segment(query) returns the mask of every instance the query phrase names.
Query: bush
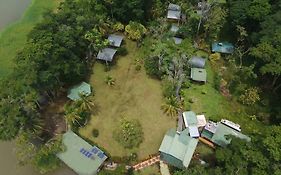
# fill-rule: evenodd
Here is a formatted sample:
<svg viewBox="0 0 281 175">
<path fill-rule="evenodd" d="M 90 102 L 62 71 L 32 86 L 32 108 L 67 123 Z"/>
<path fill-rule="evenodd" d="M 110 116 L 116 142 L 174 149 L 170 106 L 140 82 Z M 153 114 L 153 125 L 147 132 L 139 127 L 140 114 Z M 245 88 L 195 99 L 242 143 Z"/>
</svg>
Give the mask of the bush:
<svg viewBox="0 0 281 175">
<path fill-rule="evenodd" d="M 160 79 L 162 75 L 162 73 L 159 69 L 158 64 L 159 64 L 159 60 L 158 57 L 149 57 L 145 59 L 144 62 L 144 66 L 147 74 L 152 77 Z"/>
<path fill-rule="evenodd" d="M 209 58 L 211 62 L 215 62 L 219 60 L 220 60 L 221 56 L 220 53 L 213 53 L 215 54 L 211 54 L 209 57 Z"/>
<path fill-rule="evenodd" d="M 241 96 L 240 94 L 239 101 L 243 103 L 241 104 L 248 105 L 252 105 L 259 101 L 260 99 L 259 93 L 259 89 L 255 87 L 251 87 L 253 88 L 250 88 L 246 90 L 245 91 Z"/>
<path fill-rule="evenodd" d="M 99 130 L 97 129 L 93 129 L 92 132 L 93 137 L 98 137 L 99 135 Z"/>
<path fill-rule="evenodd" d="M 162 84 L 162 88 L 163 96 L 168 98 L 174 96 L 176 91 L 176 88 L 173 82 L 172 83 L 169 79 L 165 78 L 164 80 L 163 78 Z"/>
<path fill-rule="evenodd" d="M 142 37 L 147 31 L 147 30 L 142 24 L 135 22 L 130 21 L 128 25 L 125 28 L 126 33 L 128 34 L 128 38 L 134 40 L 140 40 Z"/>
<path fill-rule="evenodd" d="M 123 56 L 127 55 L 128 53 L 127 49 L 125 47 L 121 47 L 117 49 L 117 54 Z"/>
<path fill-rule="evenodd" d="M 117 32 L 123 32 L 124 30 L 124 25 L 122 23 L 118 22 L 117 23 L 113 25 L 113 30 Z"/>
<path fill-rule="evenodd" d="M 122 118 L 120 122 L 120 126 L 115 130 L 113 134 L 116 141 L 120 143 L 124 148 L 126 148 L 130 149 L 134 147 L 138 147 L 140 143 L 141 143 L 143 139 L 143 135 L 142 128 L 138 120 L 128 120 L 124 118 Z"/>
</svg>

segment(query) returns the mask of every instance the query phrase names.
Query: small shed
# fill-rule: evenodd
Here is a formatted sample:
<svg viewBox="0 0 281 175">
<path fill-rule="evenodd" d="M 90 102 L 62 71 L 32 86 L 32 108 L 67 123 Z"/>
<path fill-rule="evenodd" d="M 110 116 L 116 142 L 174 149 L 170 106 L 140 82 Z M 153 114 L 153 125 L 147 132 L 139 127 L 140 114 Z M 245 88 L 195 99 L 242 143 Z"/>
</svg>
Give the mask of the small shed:
<svg viewBox="0 0 281 175">
<path fill-rule="evenodd" d="M 197 127 L 204 127 L 207 123 L 205 116 L 206 115 L 199 115 L 195 116 L 197 117 L 197 122 L 198 120 Z"/>
<path fill-rule="evenodd" d="M 191 79 L 195 81 L 202 82 L 204 82 L 204 84 L 207 80 L 207 73 L 205 69 L 197 68 L 191 68 Z"/>
<path fill-rule="evenodd" d="M 63 152 L 57 154 L 57 157 L 73 170 L 78 174 L 81 175 L 95 175 L 98 173 L 99 169 L 107 158 L 103 151 L 101 151 L 98 147 L 94 146 L 91 145 L 84 140 L 73 132 L 69 131 L 64 134 L 63 135 L 62 141 L 66 148 L 67 149 Z"/>
<path fill-rule="evenodd" d="M 189 165 L 198 142 L 198 139 L 195 139 L 189 136 L 189 133 L 187 129 L 179 133 L 177 133 L 175 129 L 170 129 L 165 135 L 162 141 L 161 145 L 159 149 L 160 155 L 160 159 L 166 163 L 179 168 L 182 169 L 187 169 Z"/>
<path fill-rule="evenodd" d="M 197 125 L 198 123 L 196 115 L 193 111 L 186 111 L 188 112 L 183 112 L 183 115 L 182 115 L 184 123 L 186 128 L 188 128 L 189 133 L 191 137 L 196 138 L 200 136 L 199 133 Z"/>
<path fill-rule="evenodd" d="M 216 42 L 212 43 L 212 52 L 217 52 L 221 53 L 230 54 L 234 52 L 234 48 L 233 44 L 226 42 Z"/>
<path fill-rule="evenodd" d="M 181 44 L 183 40 L 183 39 L 177 37 L 173 37 L 173 39 L 176 45 Z"/>
<path fill-rule="evenodd" d="M 190 67 L 195 68 L 204 68 L 206 63 L 206 59 L 203 58 L 198 56 L 194 56 L 190 58 L 188 62 L 190 66 Z"/>
<path fill-rule="evenodd" d="M 72 87 L 68 92 L 68 93 L 67 97 L 74 101 L 79 100 L 81 99 L 80 94 L 88 96 L 91 94 L 91 87 L 88 83 L 84 82 L 81 83 L 77 85 Z"/>
<path fill-rule="evenodd" d="M 109 48 L 105 48 L 100 51 L 99 52 L 97 56 L 97 59 L 111 62 L 113 60 L 114 56 L 115 55 L 117 51 L 116 49 Z"/>
<path fill-rule="evenodd" d="M 124 37 L 120 35 L 111 34 L 110 36 L 109 34 L 108 40 L 111 46 L 118 47 L 120 47 L 122 43 Z"/>
<path fill-rule="evenodd" d="M 177 25 L 173 24 L 172 25 L 170 31 L 175 33 L 178 32 L 179 28 Z"/>
<path fill-rule="evenodd" d="M 173 4 L 170 3 L 168 7 L 168 11 L 167 18 L 169 19 L 180 20 L 181 18 L 181 9 L 179 5 Z"/>
</svg>

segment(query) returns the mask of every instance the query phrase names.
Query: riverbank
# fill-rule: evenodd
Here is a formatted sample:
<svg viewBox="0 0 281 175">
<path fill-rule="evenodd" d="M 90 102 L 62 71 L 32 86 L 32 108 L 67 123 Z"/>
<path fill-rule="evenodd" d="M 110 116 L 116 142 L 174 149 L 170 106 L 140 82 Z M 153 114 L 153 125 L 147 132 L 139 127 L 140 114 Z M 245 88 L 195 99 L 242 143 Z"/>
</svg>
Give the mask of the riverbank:
<svg viewBox="0 0 281 175">
<path fill-rule="evenodd" d="M 26 43 L 27 35 L 37 23 L 41 21 L 44 13 L 50 10 L 56 9 L 56 8 L 61 0 L 32 0 L 32 2 L 20 20 L 8 26 L 1 31 L 0 36 L 0 78 L 6 76 L 12 71 L 13 63 L 13 59 L 15 58 L 16 54 L 24 45 Z"/>
</svg>

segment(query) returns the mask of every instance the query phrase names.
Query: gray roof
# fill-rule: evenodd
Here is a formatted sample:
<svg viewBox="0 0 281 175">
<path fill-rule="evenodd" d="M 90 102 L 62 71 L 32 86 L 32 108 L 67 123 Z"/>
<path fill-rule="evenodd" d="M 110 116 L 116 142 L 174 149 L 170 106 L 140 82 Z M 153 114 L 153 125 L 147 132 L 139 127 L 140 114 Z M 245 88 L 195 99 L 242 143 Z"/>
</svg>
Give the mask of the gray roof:
<svg viewBox="0 0 281 175">
<path fill-rule="evenodd" d="M 177 44 L 181 44 L 183 39 L 177 37 L 173 37 L 173 39 L 176 45 Z"/>
<path fill-rule="evenodd" d="M 173 24 L 172 25 L 170 31 L 175 32 L 176 33 L 179 29 L 179 27 L 177 25 Z"/>
<path fill-rule="evenodd" d="M 99 52 L 97 56 L 97 59 L 106 61 L 110 61 L 110 62 L 112 61 L 114 56 L 117 51 L 116 49 L 109 48 L 105 48 L 100 51 Z"/>
<path fill-rule="evenodd" d="M 181 11 L 168 10 L 167 18 L 170 19 L 174 19 L 179 20 L 181 16 Z"/>
<path fill-rule="evenodd" d="M 193 56 L 188 62 L 191 67 L 198 68 L 204 68 L 205 67 L 206 59 L 196 56 Z"/>
<path fill-rule="evenodd" d="M 181 7 L 179 5 L 170 3 L 168 7 L 168 10 L 179 11 L 181 11 Z"/>
<path fill-rule="evenodd" d="M 110 34 L 112 35 L 109 35 L 108 39 L 111 46 L 118 47 L 120 47 L 123 39 L 124 37 L 120 35 Z"/>
</svg>

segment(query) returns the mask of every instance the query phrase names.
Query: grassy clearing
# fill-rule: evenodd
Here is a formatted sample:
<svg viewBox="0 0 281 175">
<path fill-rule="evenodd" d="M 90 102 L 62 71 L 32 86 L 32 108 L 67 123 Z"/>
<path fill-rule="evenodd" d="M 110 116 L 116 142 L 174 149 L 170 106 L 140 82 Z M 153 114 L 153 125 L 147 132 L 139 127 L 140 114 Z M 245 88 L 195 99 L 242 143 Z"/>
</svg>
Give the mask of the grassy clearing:
<svg viewBox="0 0 281 175">
<path fill-rule="evenodd" d="M 191 109 L 195 112 L 199 114 L 204 114 L 209 119 L 217 121 L 221 120 L 222 118 L 230 120 L 240 124 L 242 128 L 242 130 L 248 133 L 258 132 L 262 127 L 261 123 L 257 121 L 252 121 L 248 115 L 244 111 L 244 106 L 232 99 L 227 99 L 227 97 L 222 96 L 219 91 L 215 89 L 215 73 L 212 66 L 210 62 L 208 62 L 206 67 L 207 73 L 207 83 L 204 85 L 193 83 L 191 87 L 183 90 L 184 97 L 186 101 L 190 101 L 192 99 L 193 103 L 190 103 Z"/>
<path fill-rule="evenodd" d="M 140 71 L 136 71 L 134 63 L 135 59 L 138 58 L 140 50 L 136 47 L 136 43 L 126 40 L 126 46 L 129 54 L 124 57 L 118 57 L 116 63 L 109 72 L 105 72 L 105 66 L 100 63 L 96 63 L 94 67 L 94 71 L 91 77 L 90 82 L 95 90 L 95 96 L 96 102 L 99 106 L 99 110 L 97 114 L 92 116 L 92 118 L 88 125 L 80 130 L 80 134 L 91 139 L 103 147 L 114 156 L 122 156 L 129 155 L 129 153 L 136 152 L 140 160 L 147 157 L 151 154 L 157 153 L 165 132 L 170 128 L 176 126 L 175 119 L 172 119 L 164 115 L 160 108 L 162 103 L 162 96 L 161 85 L 159 81 L 149 78 L 145 73 L 144 67 Z M 131 150 L 125 149 L 117 142 L 113 138 L 113 133 L 121 117 L 126 117 L 130 119 L 138 119 L 143 127 L 144 139 L 139 147 Z M 105 82 L 106 75 L 109 75 L 116 79 L 116 85 L 112 87 L 108 86 Z M 91 133 L 94 128 L 98 129 L 100 134 L 99 134 L 98 138 L 93 138 Z"/>
<path fill-rule="evenodd" d="M 42 16 L 46 11 L 51 10 L 56 8 L 61 0 L 33 0 L 32 3 L 23 16 L 19 21 L 9 26 L 3 30 L 0 34 L 0 77 L 2 77 L 8 75 L 12 70 L 13 64 L 13 60 L 15 57 L 17 52 L 22 49 L 25 43 L 26 43 L 27 35 L 32 29 L 36 24 L 42 20 Z"/>
</svg>

